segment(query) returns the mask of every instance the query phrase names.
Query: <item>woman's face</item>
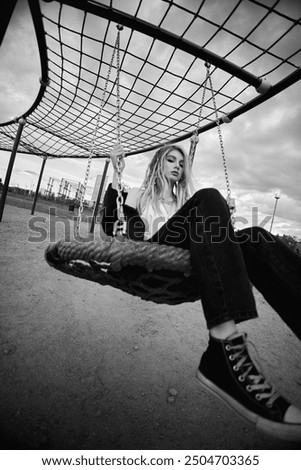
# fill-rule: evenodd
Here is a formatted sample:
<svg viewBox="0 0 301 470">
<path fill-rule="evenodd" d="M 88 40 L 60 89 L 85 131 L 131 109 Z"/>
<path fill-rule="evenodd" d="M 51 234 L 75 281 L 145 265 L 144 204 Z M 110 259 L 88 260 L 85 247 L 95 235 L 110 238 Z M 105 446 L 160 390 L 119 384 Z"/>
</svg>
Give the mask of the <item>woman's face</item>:
<svg viewBox="0 0 301 470">
<path fill-rule="evenodd" d="M 172 150 L 166 155 L 165 155 L 163 163 L 163 171 L 164 175 L 167 179 L 173 183 L 175 183 L 180 180 L 183 175 L 184 171 L 184 159 L 182 154 L 177 150 Z"/>
</svg>

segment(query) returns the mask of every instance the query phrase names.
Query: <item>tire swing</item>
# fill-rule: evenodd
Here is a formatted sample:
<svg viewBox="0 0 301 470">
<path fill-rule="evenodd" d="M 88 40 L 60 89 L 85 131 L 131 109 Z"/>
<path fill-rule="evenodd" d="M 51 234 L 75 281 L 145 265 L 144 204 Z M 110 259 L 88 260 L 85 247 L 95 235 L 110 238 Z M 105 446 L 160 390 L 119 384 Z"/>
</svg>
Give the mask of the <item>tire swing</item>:
<svg viewBox="0 0 301 470">
<path fill-rule="evenodd" d="M 160 304 L 174 305 L 199 300 L 201 296 L 195 275 L 191 272 L 190 251 L 182 248 L 143 241 L 132 241 L 126 237 L 125 220 L 123 208 L 121 161 L 117 158 L 117 220 L 115 224 L 113 237 L 105 236 L 96 240 L 75 241 L 69 242 L 62 241 L 49 245 L 45 252 L 45 259 L 50 266 L 60 271 L 73 276 L 96 282 L 104 286 L 108 285 L 143 299 Z M 197 144 L 199 140 L 198 136 L 207 82 L 211 91 L 222 156 L 227 189 L 227 199 L 232 217 L 234 210 L 233 200 L 231 194 L 222 137 L 210 72 L 210 64 L 206 63 L 206 77 L 203 87 L 203 92 L 198 119 L 195 130 L 191 138 L 189 157 L 192 165 Z M 84 191 L 86 187 L 93 154 L 100 115 L 104 104 L 104 99 L 114 58 L 116 52 L 116 67 L 117 71 L 116 80 L 116 124 L 117 142 L 120 143 L 120 104 L 119 81 L 120 62 L 119 57 L 119 42 L 122 26 L 117 26 L 118 31 L 98 116 L 91 150 L 88 161 L 84 187 Z M 76 230 L 78 234 L 84 197 L 83 191 L 81 198 L 78 220 Z"/>
</svg>

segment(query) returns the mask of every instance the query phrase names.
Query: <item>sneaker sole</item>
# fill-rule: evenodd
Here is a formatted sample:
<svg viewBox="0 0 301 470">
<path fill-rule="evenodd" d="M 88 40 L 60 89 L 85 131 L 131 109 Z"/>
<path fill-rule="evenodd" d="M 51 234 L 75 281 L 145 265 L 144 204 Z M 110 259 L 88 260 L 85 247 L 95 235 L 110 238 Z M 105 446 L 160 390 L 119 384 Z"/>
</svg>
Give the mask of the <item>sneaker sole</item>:
<svg viewBox="0 0 301 470">
<path fill-rule="evenodd" d="M 289 441 L 301 441 L 301 424 L 293 424 L 279 423 L 261 417 L 247 409 L 236 400 L 221 389 L 208 379 L 198 370 L 196 376 L 198 380 L 203 386 L 217 397 L 223 400 L 226 405 L 236 412 L 242 417 L 246 419 L 250 422 L 255 425 L 257 430 L 282 440 Z"/>
</svg>

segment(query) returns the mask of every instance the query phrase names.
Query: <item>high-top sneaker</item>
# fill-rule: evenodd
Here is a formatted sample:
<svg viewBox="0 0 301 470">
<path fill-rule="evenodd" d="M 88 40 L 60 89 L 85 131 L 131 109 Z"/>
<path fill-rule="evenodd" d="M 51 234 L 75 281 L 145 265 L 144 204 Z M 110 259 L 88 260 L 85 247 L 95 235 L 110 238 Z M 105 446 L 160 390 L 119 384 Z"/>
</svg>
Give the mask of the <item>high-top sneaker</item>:
<svg viewBox="0 0 301 470">
<path fill-rule="evenodd" d="M 246 334 L 243 335 L 236 333 L 223 340 L 210 337 L 208 348 L 202 356 L 197 374 L 199 381 L 208 389 L 223 400 L 243 417 L 255 424 L 257 429 L 281 439 L 295 441 L 301 440 L 301 413 L 299 409 L 293 406 L 275 390 L 274 386 L 270 385 L 256 367 L 248 351 L 246 343 Z"/>
</svg>

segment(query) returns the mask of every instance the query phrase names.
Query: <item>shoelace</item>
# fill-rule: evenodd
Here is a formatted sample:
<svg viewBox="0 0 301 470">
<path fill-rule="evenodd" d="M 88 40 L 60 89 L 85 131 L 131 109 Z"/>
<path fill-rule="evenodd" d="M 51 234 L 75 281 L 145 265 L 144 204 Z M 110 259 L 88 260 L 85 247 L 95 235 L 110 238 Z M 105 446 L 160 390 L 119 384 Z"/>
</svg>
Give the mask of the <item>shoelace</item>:
<svg viewBox="0 0 301 470">
<path fill-rule="evenodd" d="M 248 352 L 246 343 L 238 345 L 232 345 L 228 344 L 229 348 L 229 351 L 237 351 L 230 355 L 232 361 L 237 360 L 236 364 L 236 368 L 241 370 L 242 372 L 240 376 L 244 382 L 248 377 L 249 382 L 252 382 L 247 385 L 249 391 L 256 391 L 256 397 L 258 401 L 263 400 L 267 400 L 265 406 L 272 407 L 276 399 L 280 397 L 280 394 L 276 390 L 274 386 L 268 383 L 263 375 L 257 371 Z M 257 374 L 251 373 L 252 369 L 256 370 Z M 252 344 L 255 350 L 255 346 Z"/>
</svg>

